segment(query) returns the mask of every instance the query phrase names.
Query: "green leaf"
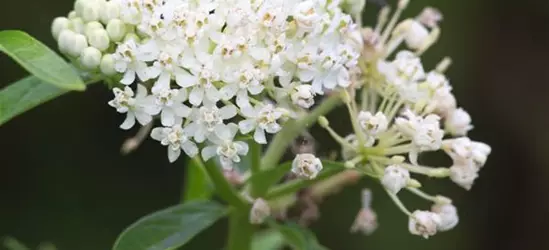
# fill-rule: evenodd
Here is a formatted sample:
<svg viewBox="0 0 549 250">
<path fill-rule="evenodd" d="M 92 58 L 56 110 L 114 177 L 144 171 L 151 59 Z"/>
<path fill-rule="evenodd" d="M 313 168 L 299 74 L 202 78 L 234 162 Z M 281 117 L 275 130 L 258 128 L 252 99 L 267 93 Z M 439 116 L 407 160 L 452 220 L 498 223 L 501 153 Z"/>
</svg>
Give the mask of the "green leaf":
<svg viewBox="0 0 549 250">
<path fill-rule="evenodd" d="M 30 248 L 29 248 L 22 243 L 16 239 L 12 237 L 5 237 L 3 240 L 3 244 L 2 244 L 6 249 L 11 250 L 30 250 Z"/>
<path fill-rule="evenodd" d="M 63 89 L 83 91 L 86 87 L 84 83 L 72 66 L 53 51 L 36 39 L 24 32 L 13 30 L 0 31 L 0 50 L 8 55 L 29 72 L 44 81 Z"/>
<path fill-rule="evenodd" d="M 173 249 L 184 245 L 206 228 L 210 227 L 215 222 L 227 214 L 227 209 L 218 203 L 210 201 L 198 201 L 179 205 L 153 213 L 139 220 L 127 228 L 118 238 L 112 250 L 160 250 Z"/>
<path fill-rule="evenodd" d="M 204 165 L 202 161 L 198 161 L 197 158 L 191 158 L 186 165 L 185 187 L 183 193 L 183 199 L 181 199 L 185 201 L 202 200 L 207 200 L 213 195 L 214 189 L 213 185 L 208 175 Z"/>
<path fill-rule="evenodd" d="M 284 245 L 284 238 L 282 234 L 278 231 L 274 230 L 268 230 L 270 231 L 266 231 L 255 234 L 253 239 L 252 242 L 251 250 L 281 250 Z"/>
<path fill-rule="evenodd" d="M 328 250 L 327 248 L 321 245 L 316 238 L 313 232 L 294 223 L 288 223 L 284 225 L 277 224 L 275 223 L 271 223 L 273 227 L 279 231 L 283 236 L 287 242 L 291 245 L 294 250 Z"/>
<path fill-rule="evenodd" d="M 254 183 L 255 187 L 255 197 L 262 197 L 269 189 L 271 187 L 278 183 L 284 176 L 290 172 L 292 163 L 288 162 L 271 169 L 265 170 L 254 175 L 249 179 L 249 183 Z"/>
<path fill-rule="evenodd" d="M 28 76 L 8 86 L 0 91 L 0 126 L 16 116 L 30 109 L 64 94 L 68 92 L 67 90 L 61 89 L 52 85 L 48 84 L 34 76 Z"/>
</svg>

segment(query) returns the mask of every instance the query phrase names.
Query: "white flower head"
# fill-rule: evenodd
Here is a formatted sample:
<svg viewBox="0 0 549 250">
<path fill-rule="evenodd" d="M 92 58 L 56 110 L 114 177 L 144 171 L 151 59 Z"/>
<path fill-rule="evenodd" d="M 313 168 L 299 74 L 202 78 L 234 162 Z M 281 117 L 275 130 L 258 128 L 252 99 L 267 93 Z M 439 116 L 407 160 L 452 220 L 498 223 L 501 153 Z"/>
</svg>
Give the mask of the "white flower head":
<svg viewBox="0 0 549 250">
<path fill-rule="evenodd" d="M 382 185 L 389 191 L 394 194 L 398 193 L 402 188 L 406 187 L 408 182 L 410 179 L 410 175 L 409 171 L 402 167 L 397 165 L 391 165 L 385 168 L 384 174 L 381 180 Z"/>
<path fill-rule="evenodd" d="M 450 168 L 450 178 L 453 182 L 467 190 L 471 189 L 475 181 L 478 176 L 478 168 L 472 161 L 464 164 L 454 165 Z"/>
<path fill-rule="evenodd" d="M 451 204 L 436 204 L 431 207 L 431 211 L 434 213 L 438 214 L 440 218 L 440 221 L 437 227 L 439 232 L 440 231 L 447 231 L 452 229 L 458 224 L 459 220 L 457 210 L 455 206 Z"/>
<path fill-rule="evenodd" d="M 127 86 L 122 90 L 118 88 L 114 88 L 113 92 L 115 96 L 113 100 L 108 103 L 111 106 L 117 109 L 117 112 L 127 114 L 125 121 L 121 124 L 120 128 L 127 130 L 133 127 L 135 123 L 136 119 L 142 125 L 146 125 L 152 121 L 152 116 L 147 112 L 145 107 L 146 101 L 147 92 L 146 88 L 142 85 L 138 85 L 137 90 L 137 95 L 135 95 L 133 90 Z"/>
<path fill-rule="evenodd" d="M 258 104 L 255 108 L 247 106 L 241 109 L 242 113 L 248 119 L 239 122 L 239 126 L 241 133 L 245 134 L 249 133 L 255 129 L 254 136 L 255 141 L 261 144 L 266 144 L 267 142 L 265 132 L 272 134 L 276 133 L 282 129 L 280 125 L 277 121 L 283 116 L 282 110 L 276 108 L 271 104 Z"/>
<path fill-rule="evenodd" d="M 295 86 L 293 90 L 290 95 L 291 99 L 293 103 L 294 104 L 302 108 L 308 109 L 314 105 L 315 101 L 314 102 L 315 93 L 312 89 L 312 86 L 307 84 L 300 84 L 296 86 Z"/>
<path fill-rule="evenodd" d="M 482 168 L 486 162 L 488 156 L 491 152 L 491 147 L 485 143 L 472 141 L 467 137 L 454 138 L 456 139 L 445 140 L 442 147 L 445 152 L 453 159 L 454 165 L 467 164 L 471 161 L 479 168 Z"/>
<path fill-rule="evenodd" d="M 467 135 L 468 131 L 474 128 L 471 124 L 472 121 L 470 116 L 463 108 L 458 108 L 449 113 L 445 120 L 445 128 L 453 135 L 458 136 L 462 136 Z"/>
<path fill-rule="evenodd" d="M 250 211 L 249 220 L 251 224 L 262 224 L 271 214 L 271 209 L 267 202 L 264 200 L 260 198 L 259 198 L 254 201 L 254 202 Z"/>
<path fill-rule="evenodd" d="M 156 140 L 161 142 L 161 144 L 168 147 L 168 157 L 170 162 L 175 162 L 179 157 L 182 149 L 189 157 L 195 157 L 198 153 L 198 149 L 195 143 L 191 141 L 189 137 L 181 126 L 182 125 L 177 124 L 172 127 L 165 127 L 157 128 L 153 129 L 151 133 L 151 137 Z"/>
<path fill-rule="evenodd" d="M 438 226 L 441 222 L 441 219 L 439 215 L 433 212 L 416 210 L 412 214 L 409 219 L 409 231 L 414 235 L 418 235 L 423 237 L 427 239 L 431 236 L 435 235 L 437 232 Z"/>
<path fill-rule="evenodd" d="M 312 154 L 298 154 L 295 158 L 292 163 L 292 167 L 291 172 L 298 176 L 309 179 L 314 179 L 319 173 L 323 168 L 321 160 Z"/>
<path fill-rule="evenodd" d="M 215 135 L 211 135 L 207 138 L 216 145 L 206 146 L 202 151 L 202 158 L 206 161 L 217 155 L 219 158 L 222 167 L 226 169 L 232 169 L 234 163 L 239 163 L 241 160 L 240 156 L 243 156 L 247 154 L 249 149 L 248 145 L 246 143 L 239 141 L 234 142 L 234 137 L 238 131 L 238 127 L 235 123 L 231 123 L 226 126 L 217 126 L 215 129 Z"/>
</svg>

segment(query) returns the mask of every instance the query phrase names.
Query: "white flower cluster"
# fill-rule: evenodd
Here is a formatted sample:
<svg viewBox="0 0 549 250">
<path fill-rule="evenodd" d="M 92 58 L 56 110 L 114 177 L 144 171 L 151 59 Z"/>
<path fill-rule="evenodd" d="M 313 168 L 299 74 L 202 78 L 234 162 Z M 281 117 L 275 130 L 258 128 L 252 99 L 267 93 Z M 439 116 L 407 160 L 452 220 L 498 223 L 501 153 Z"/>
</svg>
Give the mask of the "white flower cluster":
<svg viewBox="0 0 549 250">
<path fill-rule="evenodd" d="M 202 157 L 207 160 L 217 155 L 227 168 L 249 150 L 245 142 L 233 142 L 238 133 L 245 135 L 252 132 L 255 142 L 263 144 L 267 143 L 266 134 L 276 134 L 281 128 L 280 122 L 294 115 L 296 110 L 310 108 L 314 103 L 314 96 L 323 94 L 325 90 L 348 87 L 351 83 L 352 69 L 356 67 L 362 46 L 361 32 L 349 16 L 341 11 L 339 1 L 315 0 L 92 0 L 76 0 L 74 10 L 68 16 L 55 19 L 51 30 L 62 52 L 79 63 L 82 69 L 108 76 L 124 85 L 113 89 L 115 98 L 108 104 L 128 116 L 120 128 L 131 129 L 136 121 L 144 126 L 158 116 L 163 127 L 153 129 L 152 137 L 168 147 L 169 160 L 173 162 L 179 157 L 181 150 L 192 157 L 199 153 L 199 144 L 207 143 L 201 150 Z"/>
</svg>

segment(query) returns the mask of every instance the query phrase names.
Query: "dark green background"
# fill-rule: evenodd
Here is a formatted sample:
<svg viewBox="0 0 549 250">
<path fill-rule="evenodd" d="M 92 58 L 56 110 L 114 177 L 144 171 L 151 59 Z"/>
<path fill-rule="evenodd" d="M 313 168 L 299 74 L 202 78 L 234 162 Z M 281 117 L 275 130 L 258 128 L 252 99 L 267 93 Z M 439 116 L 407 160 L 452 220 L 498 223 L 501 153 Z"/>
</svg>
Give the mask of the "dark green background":
<svg viewBox="0 0 549 250">
<path fill-rule="evenodd" d="M 472 249 L 549 249 L 549 208 L 548 204 L 549 156 L 549 108 L 549 1 L 457 0 L 453 1 L 429 0 L 412 0 L 407 15 L 416 15 L 424 5 L 433 5 L 441 9 L 445 15 L 442 40 L 424 56 L 426 67 L 431 68 L 446 54 L 454 59 L 454 64 L 448 73 L 461 106 L 465 107 L 474 118 L 475 129 L 471 134 L 472 138 L 492 144 L 493 153 L 472 191 L 466 192 L 447 181 L 431 180 L 424 182 L 427 191 L 443 193 L 453 198 L 459 209 L 461 221 L 456 230 L 425 240 L 407 233 L 407 220 L 373 182 L 368 180 L 326 200 L 321 207 L 322 218 L 312 225 L 322 243 L 334 250 L 373 249 L 463 250 Z M 0 235 L 12 235 L 33 246 L 43 241 L 51 241 L 63 250 L 107 250 L 124 227 L 143 215 L 178 202 L 184 169 L 184 161 L 168 165 L 165 148 L 149 140 L 135 154 L 124 157 L 118 153 L 120 144 L 136 131 L 127 132 L 117 129 L 123 118 L 106 104 L 112 96 L 104 86 L 96 85 L 84 93 L 72 93 L 26 113 L 0 128 Z M 12 1 L 1 0 L 0 29 L 22 29 L 55 48 L 49 30 L 51 21 L 55 16 L 64 15 L 72 8 L 72 0 L 45 1 L 41 0 Z M 375 190 L 374 206 L 379 215 L 380 229 L 372 236 L 349 235 L 348 230 L 359 207 L 359 191 L 365 185 Z M 210 231 L 193 241 L 186 249 L 220 249 L 225 239 L 224 222 L 220 222 Z M 0 56 L 0 88 L 24 76 L 25 72 L 4 56 Z M 409 207 L 427 209 L 428 204 L 406 194 L 404 198 Z M 375 5 L 371 4 L 365 18 L 372 24 Z M 325 152 L 336 145 L 324 142 L 321 151 Z M 320 139 L 322 133 L 315 131 Z M 344 129 L 348 124 L 339 124 Z"/>
</svg>

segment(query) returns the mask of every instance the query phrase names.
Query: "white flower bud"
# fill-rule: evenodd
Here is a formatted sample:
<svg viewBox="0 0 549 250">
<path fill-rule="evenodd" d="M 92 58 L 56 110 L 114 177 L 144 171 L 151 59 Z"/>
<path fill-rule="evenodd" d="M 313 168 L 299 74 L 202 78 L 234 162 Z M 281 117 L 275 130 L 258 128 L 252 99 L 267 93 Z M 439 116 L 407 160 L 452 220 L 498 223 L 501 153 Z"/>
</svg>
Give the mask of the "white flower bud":
<svg viewBox="0 0 549 250">
<path fill-rule="evenodd" d="M 104 51 L 109 48 L 110 44 L 110 41 L 109 36 L 106 30 L 102 29 L 96 29 L 91 32 L 89 37 L 88 37 L 90 45 L 94 47 L 95 47 L 101 51 Z"/>
<path fill-rule="evenodd" d="M 249 219 L 250 223 L 253 224 L 261 224 L 271 215 L 271 211 L 270 207 L 266 201 L 260 198 L 259 198 L 254 201 L 254 202 L 250 212 Z"/>
<path fill-rule="evenodd" d="M 488 145 L 484 143 L 480 142 L 473 142 L 472 149 L 472 159 L 476 166 L 480 168 L 482 168 L 485 164 L 487 160 L 488 155 L 490 155 L 491 151 L 491 147 Z"/>
<path fill-rule="evenodd" d="M 455 165 L 450 168 L 450 178 L 453 182 L 467 190 L 470 190 L 475 180 L 478 176 L 478 168 L 471 162 L 467 164 L 457 165 Z"/>
<path fill-rule="evenodd" d="M 426 27 L 421 24 L 420 22 L 413 20 L 409 20 L 409 24 L 407 32 L 405 34 L 404 38 L 406 43 L 408 47 L 412 49 L 417 49 L 415 50 L 422 48 L 429 38 L 429 32 Z"/>
<path fill-rule="evenodd" d="M 459 220 L 456 207 L 454 205 L 450 204 L 436 204 L 432 206 L 431 211 L 434 213 L 438 214 L 440 218 L 440 222 L 437 226 L 438 231 L 447 231 L 452 229 L 458 224 Z"/>
<path fill-rule="evenodd" d="M 73 19 L 78 17 L 75 11 L 70 11 L 72 12 L 69 12 L 68 16 L 67 14 L 68 19 Z"/>
<path fill-rule="evenodd" d="M 376 213 L 370 208 L 362 208 L 359 212 L 353 223 L 350 230 L 352 234 L 353 233 L 360 232 L 366 235 L 370 235 L 376 230 L 378 226 L 377 217 Z"/>
<path fill-rule="evenodd" d="M 397 7 L 400 9 L 405 9 L 408 5 L 410 0 L 399 0 L 398 3 Z"/>
<path fill-rule="evenodd" d="M 69 45 L 73 43 L 74 38 L 76 34 L 76 33 L 71 30 L 67 29 L 60 31 L 60 33 L 58 39 L 58 47 L 60 51 L 66 54 L 68 54 L 70 50 L 69 47 Z"/>
<path fill-rule="evenodd" d="M 62 52 L 74 57 L 78 57 L 82 51 L 88 46 L 85 36 L 76 33 L 70 30 L 65 30 L 60 33 L 58 44 L 59 48 Z"/>
<path fill-rule="evenodd" d="M 362 13 L 366 5 L 366 0 L 345 0 L 344 3 L 347 7 L 347 12 L 348 10 L 350 14 L 354 14 L 356 15 Z"/>
<path fill-rule="evenodd" d="M 83 50 L 80 56 L 80 61 L 83 67 L 89 70 L 95 70 L 100 65 L 102 57 L 102 55 L 100 51 L 94 47 L 87 47 L 87 48 Z"/>
<path fill-rule="evenodd" d="M 390 165 L 385 169 L 384 174 L 381 180 L 382 185 L 389 191 L 394 194 L 398 193 L 402 188 L 406 187 L 408 182 L 410 179 L 410 175 L 409 171 L 397 165 Z"/>
<path fill-rule="evenodd" d="M 98 21 L 100 16 L 101 6 L 101 4 L 97 1 L 91 0 L 89 1 L 85 1 L 82 5 L 82 11 L 81 16 L 84 21 L 89 22 L 94 21 Z"/>
<path fill-rule="evenodd" d="M 74 2 L 74 6 L 73 6 L 75 14 L 80 17 L 82 16 L 83 9 L 84 3 L 90 0 L 77 0 Z"/>
<path fill-rule="evenodd" d="M 85 27 L 85 32 L 83 33 L 87 36 L 85 37 L 89 37 L 93 34 L 91 33 L 97 29 L 103 29 L 103 25 L 100 23 L 96 21 L 92 21 L 92 22 L 87 23 Z"/>
<path fill-rule="evenodd" d="M 115 62 L 113 56 L 110 54 L 104 54 L 101 60 L 100 67 L 101 73 L 105 75 L 110 76 L 114 75 L 118 73 L 115 69 Z"/>
<path fill-rule="evenodd" d="M 438 225 L 441 223 L 441 219 L 438 214 L 427 211 L 423 211 L 415 210 L 409 220 L 409 230 L 411 234 L 421 236 L 427 239 L 428 238 L 436 234 Z"/>
<path fill-rule="evenodd" d="M 126 27 L 125 23 L 118 19 L 113 19 L 109 21 L 107 25 L 107 29 L 106 29 L 111 41 L 115 42 L 119 42 L 123 39 L 126 34 Z"/>
<path fill-rule="evenodd" d="M 295 87 L 291 94 L 291 98 L 293 103 L 303 108 L 307 109 L 313 106 L 315 102 L 314 99 L 315 94 L 313 90 L 311 85 L 303 84 Z"/>
<path fill-rule="evenodd" d="M 69 21 L 67 18 L 63 17 L 59 17 L 55 18 L 52 24 L 51 29 L 52 34 L 55 40 L 58 40 L 59 36 L 61 32 L 62 31 L 69 28 Z"/>
<path fill-rule="evenodd" d="M 470 161 L 474 161 L 473 162 L 478 169 L 482 168 L 486 162 L 488 156 L 491 152 L 491 147 L 485 143 L 479 142 L 473 142 L 467 137 L 455 138 L 457 139 L 445 140 L 443 143 L 443 150 L 454 160 L 454 165 L 469 164 Z"/>
<path fill-rule="evenodd" d="M 314 179 L 323 168 L 322 163 L 319 158 L 315 157 L 315 155 L 311 154 L 298 154 L 292 163 L 292 167 L 291 171 L 297 176 L 310 179 Z"/>
<path fill-rule="evenodd" d="M 114 19 L 119 18 L 120 14 L 120 5 L 118 2 L 114 1 L 108 1 L 110 2 L 106 2 L 100 12 L 100 20 L 105 24 L 109 23 L 110 20 Z"/>
<path fill-rule="evenodd" d="M 374 115 L 372 115 L 372 113 L 365 111 L 361 111 L 358 115 L 358 122 L 359 124 L 365 131 L 368 135 L 375 136 L 387 130 L 388 124 L 387 118 L 383 113 L 379 112 L 378 112 Z"/>
<path fill-rule="evenodd" d="M 428 27 L 433 28 L 437 26 L 439 22 L 443 19 L 442 13 L 438 10 L 434 8 L 430 7 L 426 7 L 418 17 L 418 19 L 420 22 Z"/>
<path fill-rule="evenodd" d="M 453 135 L 457 136 L 461 136 L 466 135 L 468 131 L 469 131 L 474 128 L 471 124 L 472 121 L 470 116 L 464 109 L 460 108 L 458 108 L 449 113 L 448 117 L 446 117 L 445 124 L 445 128 Z"/>
<path fill-rule="evenodd" d="M 69 28 L 75 32 L 77 33 L 84 34 L 85 30 L 85 26 L 84 22 L 81 18 L 77 17 L 77 18 L 70 19 Z"/>
</svg>

